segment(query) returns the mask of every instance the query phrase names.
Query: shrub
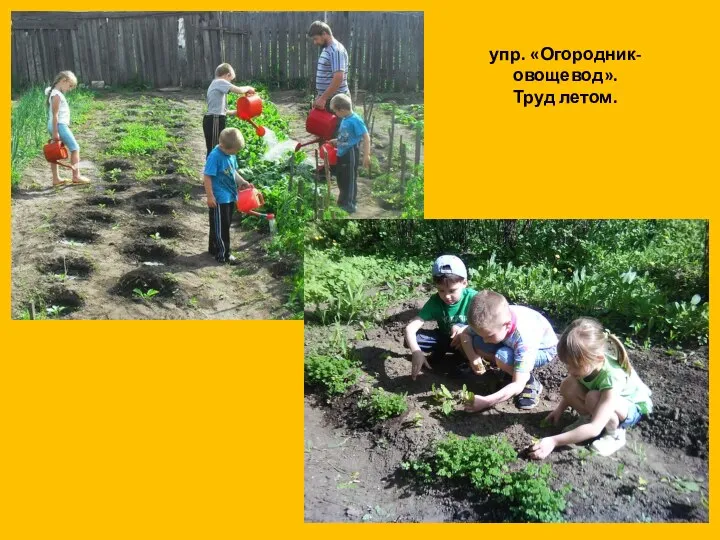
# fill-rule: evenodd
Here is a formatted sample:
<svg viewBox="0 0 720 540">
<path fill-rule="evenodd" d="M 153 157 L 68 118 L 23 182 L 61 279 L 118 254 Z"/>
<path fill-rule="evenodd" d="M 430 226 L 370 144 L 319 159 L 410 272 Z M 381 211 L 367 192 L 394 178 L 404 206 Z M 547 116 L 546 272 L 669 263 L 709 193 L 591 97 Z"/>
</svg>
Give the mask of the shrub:
<svg viewBox="0 0 720 540">
<path fill-rule="evenodd" d="M 570 488 L 566 486 L 558 490 L 553 489 L 549 482 L 553 479 L 551 467 L 547 464 L 540 466 L 529 464 L 522 469 L 511 472 L 510 465 L 517 460 L 517 453 L 505 438 L 497 436 L 484 437 L 472 436 L 466 439 L 452 435 L 438 442 L 418 460 L 403 462 L 402 468 L 412 472 L 426 483 L 436 482 L 438 478 L 469 484 L 475 489 L 507 509 L 509 521 L 536 522 L 562 522 L 562 514 L 566 505 L 566 496 Z"/>
<path fill-rule="evenodd" d="M 358 404 L 360 408 L 368 412 L 371 418 L 377 422 L 386 420 L 392 417 L 399 416 L 407 410 L 407 393 L 399 394 L 388 392 L 380 388 L 372 390 L 368 396 L 361 398 Z"/>
<path fill-rule="evenodd" d="M 540 466 L 533 464 L 528 464 L 521 470 L 511 473 L 499 494 L 501 498 L 505 500 L 505 507 L 509 513 L 512 521 L 531 522 L 563 522 L 562 514 L 566 506 L 566 495 L 570 488 L 566 486 L 558 490 L 553 490 L 549 483 L 553 476 L 550 466 L 546 464 Z"/>
<path fill-rule="evenodd" d="M 311 356 L 305 359 L 305 382 L 309 385 L 320 389 L 329 396 L 340 395 L 345 393 L 358 379 L 360 372 L 355 361 L 336 355 L 330 355 L 328 356 Z"/>
</svg>

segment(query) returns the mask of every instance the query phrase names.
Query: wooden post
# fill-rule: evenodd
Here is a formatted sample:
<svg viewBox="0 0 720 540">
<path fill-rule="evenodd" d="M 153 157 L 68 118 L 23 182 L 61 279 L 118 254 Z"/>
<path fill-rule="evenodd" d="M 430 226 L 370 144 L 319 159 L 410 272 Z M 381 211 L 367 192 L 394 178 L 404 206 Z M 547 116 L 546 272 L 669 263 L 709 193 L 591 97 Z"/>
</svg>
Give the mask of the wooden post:
<svg viewBox="0 0 720 540">
<path fill-rule="evenodd" d="M 35 320 L 36 318 L 35 305 L 34 301 L 31 301 L 30 306 L 30 318 L 31 320 Z"/>
<path fill-rule="evenodd" d="M 298 186 L 296 206 L 296 210 L 299 215 L 302 211 L 302 205 L 304 202 L 303 194 L 304 186 L 304 180 L 301 174 L 298 179 Z"/>
<path fill-rule="evenodd" d="M 407 150 L 406 145 L 402 142 L 402 138 L 401 136 L 400 145 L 400 158 L 401 162 L 400 167 L 400 176 L 401 186 L 404 194 L 405 188 L 406 163 L 406 158 Z"/>
<path fill-rule="evenodd" d="M 318 194 L 319 160 L 318 151 L 316 148 L 315 153 L 315 164 L 314 187 L 314 219 L 317 220 L 318 218 Z"/>
<path fill-rule="evenodd" d="M 290 159 L 290 176 L 288 186 L 288 191 L 291 191 L 293 187 L 294 182 L 295 168 L 295 154 L 293 154 Z"/>
<path fill-rule="evenodd" d="M 324 165 L 327 187 L 327 191 L 325 204 L 325 208 L 330 208 L 331 181 L 331 177 L 329 161 L 326 154 L 326 156 L 324 159 Z"/>
<path fill-rule="evenodd" d="M 395 111 L 395 106 L 393 103 L 391 118 L 391 124 L 389 132 L 389 146 L 388 155 L 387 172 L 390 173 L 392 165 L 394 138 Z"/>
<path fill-rule="evenodd" d="M 414 163 L 416 167 L 419 165 L 420 161 L 422 138 L 421 124 L 418 122 L 416 125 L 415 149 L 415 158 Z"/>
</svg>

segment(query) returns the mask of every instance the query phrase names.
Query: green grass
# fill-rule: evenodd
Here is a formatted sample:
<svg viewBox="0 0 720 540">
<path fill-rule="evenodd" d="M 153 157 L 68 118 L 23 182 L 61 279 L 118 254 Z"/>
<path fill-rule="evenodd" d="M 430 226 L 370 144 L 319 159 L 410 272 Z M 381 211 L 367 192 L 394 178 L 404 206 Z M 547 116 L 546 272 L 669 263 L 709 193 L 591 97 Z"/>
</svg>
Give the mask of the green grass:
<svg viewBox="0 0 720 540">
<path fill-rule="evenodd" d="M 11 119 L 11 187 L 16 187 L 19 183 L 24 169 L 32 159 L 42 154 L 42 147 L 48 140 L 50 136 L 47 130 L 48 111 L 44 88 L 38 87 L 33 87 L 23 94 L 17 102 L 12 106 Z M 67 99 L 71 112 L 71 121 L 73 126 L 83 123 L 94 105 L 94 93 L 84 89 L 78 89 L 67 93 Z"/>
<path fill-rule="evenodd" d="M 132 122 L 124 125 L 125 133 L 123 137 L 109 145 L 106 152 L 111 155 L 132 157 L 133 156 L 142 156 L 152 154 L 161 149 L 165 148 L 167 144 L 171 140 L 163 126 L 153 126 L 138 122 Z"/>
</svg>

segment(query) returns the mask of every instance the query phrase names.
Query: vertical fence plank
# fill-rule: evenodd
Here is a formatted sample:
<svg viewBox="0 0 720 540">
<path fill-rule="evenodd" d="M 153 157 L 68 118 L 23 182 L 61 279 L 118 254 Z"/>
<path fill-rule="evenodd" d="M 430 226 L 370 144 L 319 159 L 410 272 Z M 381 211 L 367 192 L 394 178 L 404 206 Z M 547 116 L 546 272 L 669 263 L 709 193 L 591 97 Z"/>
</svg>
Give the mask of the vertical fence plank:
<svg viewBox="0 0 720 540">
<path fill-rule="evenodd" d="M 136 80 L 157 85 L 205 85 L 217 64 L 224 60 L 234 64 L 239 80 L 248 81 L 254 79 L 282 88 L 289 88 L 304 80 L 314 87 L 318 50 L 305 35 L 310 23 L 325 16 L 324 12 L 189 12 L 181 14 L 108 13 L 98 17 L 78 17 L 73 25 L 67 23 L 68 18 L 54 13 L 31 15 L 32 30 L 22 30 L 22 16 L 13 16 L 11 40 L 13 54 L 11 66 L 13 86 L 44 81 L 61 69 L 73 69 L 83 82 L 104 78 L 109 84 L 123 84 Z M 349 56 L 351 86 L 373 92 L 388 90 L 413 92 L 424 88 L 424 18 L 422 13 L 327 11 L 327 18 L 337 39 L 346 46 Z M 184 19 L 185 37 L 184 51 L 178 44 L 178 24 L 180 16 Z M 44 16 L 48 27 L 42 24 Z"/>
</svg>

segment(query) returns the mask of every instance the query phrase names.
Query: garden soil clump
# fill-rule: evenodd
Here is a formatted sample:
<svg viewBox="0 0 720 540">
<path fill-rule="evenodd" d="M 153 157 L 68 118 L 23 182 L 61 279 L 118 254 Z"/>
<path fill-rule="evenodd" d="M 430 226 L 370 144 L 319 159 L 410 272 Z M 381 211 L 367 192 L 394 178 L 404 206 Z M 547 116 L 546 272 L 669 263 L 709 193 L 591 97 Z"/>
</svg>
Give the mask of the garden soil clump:
<svg viewBox="0 0 720 540">
<path fill-rule="evenodd" d="M 508 515 L 473 493 L 469 487 L 435 484 L 430 487 L 419 486 L 411 474 L 401 470 L 401 462 L 418 457 L 428 446 L 452 433 L 461 437 L 504 435 L 520 455 L 520 465 L 527 462 L 524 451 L 534 440 L 557 433 L 560 428 L 541 427 L 542 420 L 559 402 L 558 388 L 566 373 L 563 365 L 557 360 L 535 372 L 545 388 L 538 408 L 528 411 L 519 410 L 509 401 L 487 411 L 473 414 L 459 410 L 445 417 L 432 397 L 431 386 L 443 384 L 456 395 L 463 385 L 476 394 L 490 394 L 509 381 L 492 369 L 481 377 L 460 369 L 451 362 L 435 362 L 415 381 L 411 380 L 409 356 L 403 345 L 403 329 L 426 299 L 420 299 L 399 304 L 382 324 L 361 332 L 345 327 L 365 375 L 346 395 L 328 401 L 313 397 L 312 389 L 306 388 L 305 415 L 305 521 L 504 521 Z M 708 459 L 708 396 L 707 347 L 672 355 L 660 349 L 629 350 L 632 363 L 653 392 L 655 414 L 628 431 L 627 445 L 608 459 L 590 453 L 586 445 L 557 449 L 546 460 L 557 474 L 552 487 L 571 486 L 564 518 L 575 522 L 707 521 Z M 374 425 L 357 406 L 358 398 L 373 387 L 408 395 L 408 409 L 402 416 Z M 336 328 L 306 325 L 306 350 L 314 350 L 330 340 Z M 564 413 L 560 427 L 575 420 L 570 412 Z"/>
</svg>

